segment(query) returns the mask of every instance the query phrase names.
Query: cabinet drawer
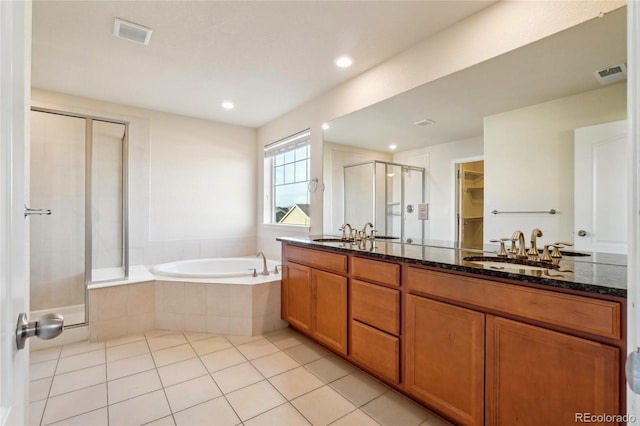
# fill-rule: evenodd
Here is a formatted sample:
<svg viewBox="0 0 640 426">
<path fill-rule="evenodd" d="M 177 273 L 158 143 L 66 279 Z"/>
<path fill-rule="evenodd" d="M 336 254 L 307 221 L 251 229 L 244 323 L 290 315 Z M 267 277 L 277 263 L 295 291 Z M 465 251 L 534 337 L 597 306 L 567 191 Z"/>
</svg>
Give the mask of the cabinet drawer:
<svg viewBox="0 0 640 426">
<path fill-rule="evenodd" d="M 617 339 L 621 339 L 621 308 L 620 303 L 515 285 L 428 270 L 414 267 L 408 267 L 406 281 L 409 289 L 444 298 L 503 312 L 600 336 Z"/>
<path fill-rule="evenodd" d="M 351 355 L 352 359 L 381 377 L 393 383 L 399 383 L 399 339 L 376 329 L 360 323 L 357 321 L 351 321 Z"/>
<path fill-rule="evenodd" d="M 400 322 L 399 318 L 400 296 L 399 290 L 392 289 L 377 285 L 357 280 L 351 280 L 351 310 L 353 319 L 355 319 L 379 329 L 395 335 L 399 335 Z"/>
<path fill-rule="evenodd" d="M 286 244 L 283 247 L 284 255 L 288 260 L 326 270 L 346 274 L 347 270 L 347 256 L 342 254 L 330 253 L 325 251 L 305 248 Z"/>
<path fill-rule="evenodd" d="M 353 277 L 395 286 L 400 286 L 400 265 L 381 261 L 366 259 L 358 257 L 352 257 L 351 264 Z"/>
</svg>

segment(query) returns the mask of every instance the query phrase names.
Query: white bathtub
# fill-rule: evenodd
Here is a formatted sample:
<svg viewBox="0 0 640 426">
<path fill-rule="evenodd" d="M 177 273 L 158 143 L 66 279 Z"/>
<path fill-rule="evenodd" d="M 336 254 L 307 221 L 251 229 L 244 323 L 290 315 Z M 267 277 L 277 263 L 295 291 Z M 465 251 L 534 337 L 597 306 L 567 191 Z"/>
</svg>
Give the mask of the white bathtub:
<svg viewBox="0 0 640 426">
<path fill-rule="evenodd" d="M 220 279 L 242 277 L 247 277 L 247 285 L 255 281 L 251 279 L 255 268 L 259 278 L 264 276 L 262 274 L 264 266 L 262 258 L 254 257 L 240 257 L 238 258 L 213 258 L 177 261 L 157 265 L 150 270 L 154 275 L 163 277 L 180 278 L 186 281 L 190 279 Z M 267 260 L 267 267 L 270 274 L 273 274 L 278 261 Z M 220 282 L 216 280 L 214 282 Z"/>
</svg>

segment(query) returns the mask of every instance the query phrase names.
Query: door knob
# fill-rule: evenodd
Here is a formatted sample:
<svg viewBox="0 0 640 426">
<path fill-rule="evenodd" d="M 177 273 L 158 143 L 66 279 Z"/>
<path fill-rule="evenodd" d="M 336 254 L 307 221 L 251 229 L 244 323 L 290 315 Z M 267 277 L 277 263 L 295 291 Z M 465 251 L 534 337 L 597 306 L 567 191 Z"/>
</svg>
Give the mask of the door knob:
<svg viewBox="0 0 640 426">
<path fill-rule="evenodd" d="M 577 233 L 578 236 L 583 237 L 587 235 L 587 232 L 584 230 L 579 230 Z"/>
<path fill-rule="evenodd" d="M 26 313 L 20 313 L 18 319 L 16 331 L 16 344 L 18 349 L 24 349 L 28 337 L 37 336 L 41 339 L 46 340 L 54 338 L 61 334 L 63 330 L 64 319 L 62 314 L 56 313 L 51 313 L 43 315 L 36 321 L 29 322 Z"/>
</svg>

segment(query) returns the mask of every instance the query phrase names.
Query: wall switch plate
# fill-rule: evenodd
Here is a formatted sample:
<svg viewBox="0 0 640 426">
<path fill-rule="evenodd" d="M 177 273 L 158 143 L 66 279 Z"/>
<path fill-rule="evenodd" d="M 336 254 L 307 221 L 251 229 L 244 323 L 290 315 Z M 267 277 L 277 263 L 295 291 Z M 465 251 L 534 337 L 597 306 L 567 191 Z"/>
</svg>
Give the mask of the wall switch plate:
<svg viewBox="0 0 640 426">
<path fill-rule="evenodd" d="M 428 217 L 429 207 L 428 203 L 420 203 L 422 204 L 418 204 L 418 219 L 421 220 L 426 220 L 430 219 Z"/>
</svg>

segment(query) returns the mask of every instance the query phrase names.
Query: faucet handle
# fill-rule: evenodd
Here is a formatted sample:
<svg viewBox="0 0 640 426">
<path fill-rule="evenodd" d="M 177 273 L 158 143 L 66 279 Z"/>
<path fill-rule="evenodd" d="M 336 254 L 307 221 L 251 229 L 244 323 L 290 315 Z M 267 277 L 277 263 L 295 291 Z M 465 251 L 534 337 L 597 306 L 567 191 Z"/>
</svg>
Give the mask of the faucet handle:
<svg viewBox="0 0 640 426">
<path fill-rule="evenodd" d="M 248 268 L 249 270 L 253 270 L 252 277 L 256 277 L 258 276 L 257 271 L 257 269 L 255 268 Z"/>
<path fill-rule="evenodd" d="M 506 238 L 507 239 L 503 238 L 499 239 L 493 239 L 489 241 L 495 243 L 499 243 L 500 247 L 499 251 L 497 255 L 501 257 L 505 257 L 508 256 L 508 255 L 505 248 L 505 241 L 509 241 L 511 239 Z"/>
<path fill-rule="evenodd" d="M 279 272 L 278 267 L 280 266 L 281 268 L 281 265 L 275 265 L 275 267 L 273 273 L 275 274 L 279 274 Z"/>
<path fill-rule="evenodd" d="M 542 254 L 540 258 L 541 261 L 548 262 L 552 261 L 552 258 L 549 252 L 549 247 L 553 245 L 551 244 L 545 244 L 544 247 Z"/>
</svg>

